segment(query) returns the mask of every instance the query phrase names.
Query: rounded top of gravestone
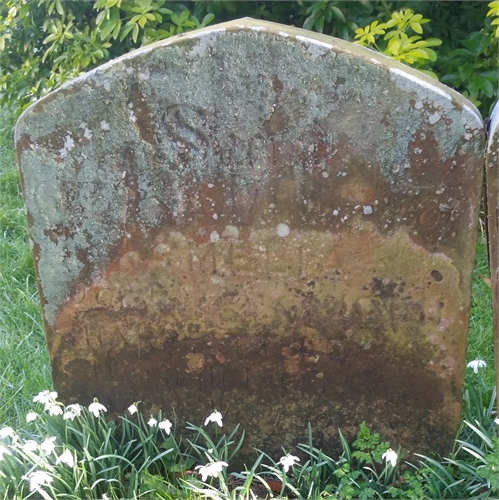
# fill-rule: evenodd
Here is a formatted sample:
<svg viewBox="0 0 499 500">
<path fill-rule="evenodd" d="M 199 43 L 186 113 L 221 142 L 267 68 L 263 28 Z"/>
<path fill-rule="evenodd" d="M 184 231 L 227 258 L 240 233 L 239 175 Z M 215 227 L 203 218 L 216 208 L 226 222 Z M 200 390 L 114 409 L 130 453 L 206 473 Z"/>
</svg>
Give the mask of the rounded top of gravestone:
<svg viewBox="0 0 499 500">
<path fill-rule="evenodd" d="M 65 83 L 58 89 L 45 96 L 31 106 L 23 113 L 37 111 L 39 106 L 52 99 L 56 93 L 70 91 L 75 85 L 107 70 L 125 61 L 138 61 L 145 55 L 169 46 L 189 46 L 190 56 L 210 57 L 209 49 L 216 37 L 245 31 L 264 34 L 289 40 L 292 44 L 298 42 L 305 45 L 312 58 L 320 58 L 325 56 L 329 53 L 343 54 L 364 60 L 368 64 L 378 66 L 388 71 L 392 80 L 396 81 L 398 86 L 413 90 L 415 85 L 422 91 L 451 100 L 454 106 L 461 107 L 471 122 L 475 122 L 474 128 L 483 126 L 483 121 L 480 113 L 474 105 L 461 94 L 423 73 L 382 54 L 372 50 L 341 39 L 303 29 L 267 21 L 258 20 L 247 17 L 211 26 L 174 36 L 137 49 L 110 61 L 78 77 Z"/>
</svg>

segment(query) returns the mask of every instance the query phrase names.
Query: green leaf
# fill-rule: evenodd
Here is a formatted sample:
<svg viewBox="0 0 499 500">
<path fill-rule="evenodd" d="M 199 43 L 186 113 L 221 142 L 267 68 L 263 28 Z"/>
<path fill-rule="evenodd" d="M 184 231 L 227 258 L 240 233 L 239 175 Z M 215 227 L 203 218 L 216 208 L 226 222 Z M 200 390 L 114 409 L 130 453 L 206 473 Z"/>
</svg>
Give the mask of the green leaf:
<svg viewBox="0 0 499 500">
<path fill-rule="evenodd" d="M 315 31 L 320 32 L 318 33 L 323 33 L 324 23 L 324 16 L 320 16 L 316 21 L 314 25 Z"/>
<path fill-rule="evenodd" d="M 130 21 L 126 23 L 121 32 L 120 38 L 121 42 L 129 33 L 132 30 L 136 24 Z"/>
<path fill-rule="evenodd" d="M 138 38 L 139 32 L 139 28 L 138 24 L 133 25 L 132 38 L 134 42 L 135 43 L 136 43 Z"/>
<path fill-rule="evenodd" d="M 189 10 L 185 10 L 180 14 L 179 21 L 180 19 L 180 24 L 183 24 L 189 18 L 190 12 Z"/>
<path fill-rule="evenodd" d="M 102 11 L 98 13 L 96 20 L 96 24 L 98 27 L 102 23 L 109 11 L 105 10 Z"/>
<path fill-rule="evenodd" d="M 116 25 L 114 30 L 112 36 L 113 39 L 117 39 L 119 35 L 121 28 L 122 24 L 121 20 L 120 20 L 116 22 Z"/>
<path fill-rule="evenodd" d="M 478 85 L 483 92 L 487 97 L 492 97 L 494 94 L 494 88 L 492 84 L 489 80 L 481 78 L 478 78 L 477 81 Z"/>
<path fill-rule="evenodd" d="M 118 33 L 119 31 L 119 21 L 109 21 L 105 23 L 104 22 L 102 29 L 100 33 L 100 37 L 102 41 L 107 40 L 111 33 L 118 27 Z"/>
<path fill-rule="evenodd" d="M 64 9 L 60 1 L 61 0 L 55 0 L 55 5 L 56 9 L 60 16 L 64 16 Z"/>
<path fill-rule="evenodd" d="M 205 15 L 201 24 L 203 27 L 210 23 L 215 17 L 216 16 L 212 13 Z"/>
<path fill-rule="evenodd" d="M 307 17 L 303 25 L 303 28 L 308 30 L 312 30 L 315 23 L 315 17 L 311 15 L 312 16 Z M 173 21 L 173 18 L 172 19 Z"/>
<path fill-rule="evenodd" d="M 331 10 L 332 16 L 337 20 L 343 23 L 347 22 L 346 21 L 345 17 L 342 11 L 337 7 L 332 7 Z"/>
<path fill-rule="evenodd" d="M 411 29 L 415 32 L 421 34 L 423 33 L 423 30 L 420 24 L 416 22 L 411 22 L 410 25 Z"/>
</svg>

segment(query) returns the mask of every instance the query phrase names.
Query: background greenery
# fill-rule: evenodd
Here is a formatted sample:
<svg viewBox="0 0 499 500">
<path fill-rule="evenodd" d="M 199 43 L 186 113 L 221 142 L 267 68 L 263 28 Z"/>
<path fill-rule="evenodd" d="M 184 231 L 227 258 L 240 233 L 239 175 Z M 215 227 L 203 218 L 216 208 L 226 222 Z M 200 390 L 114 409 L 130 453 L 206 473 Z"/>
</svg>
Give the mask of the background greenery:
<svg viewBox="0 0 499 500">
<path fill-rule="evenodd" d="M 96 424 L 88 413 L 77 426 L 57 421 L 57 416 L 40 417 L 35 427 L 26 423 L 26 413 L 33 409 L 32 396 L 51 386 L 50 370 L 12 140 L 12 127 L 17 116 L 36 99 L 75 76 L 128 51 L 166 37 L 200 27 L 245 16 L 296 25 L 369 46 L 433 75 L 469 97 L 487 117 L 497 97 L 499 2 L 329 1 L 293 2 L 281 1 L 265 2 L 199 1 L 182 3 L 146 0 L 63 1 L 59 0 L 4 0 L 0 5 L 0 423 L 17 428 L 21 439 L 34 439 L 40 444 L 48 435 L 57 436 L 57 450 L 45 459 L 44 466 L 56 479 L 52 493 L 67 498 L 68 492 L 78 492 L 88 498 L 100 498 L 105 492 L 115 498 L 155 492 L 154 498 L 247 498 L 252 478 L 239 475 L 239 490 L 227 487 L 232 478 L 225 472 L 206 486 L 188 478 L 188 484 L 178 483 L 177 473 L 196 463 L 207 463 L 207 449 L 227 458 L 227 441 L 214 442 L 197 427 L 198 447 L 181 448 L 179 441 L 167 441 L 174 452 L 164 455 L 166 449 L 143 421 L 119 431 L 102 419 Z M 267 456 L 265 472 L 290 483 L 282 493 L 302 498 L 487 498 L 496 495 L 499 482 L 496 402 L 494 392 L 493 339 L 490 288 L 484 279 L 488 274 L 485 245 L 481 232 L 477 243 L 468 344 L 468 360 L 483 359 L 488 365 L 476 374 L 466 369 L 463 420 L 455 449 L 449 457 L 427 457 L 416 471 L 399 464 L 394 469 L 383 468 L 378 459 L 387 446 L 366 429 L 360 429 L 356 444 L 345 444 L 342 456 L 333 459 L 313 447 L 312 439 L 302 447 L 311 460 L 292 468 L 288 476 Z M 10 475 L 0 456 L 0 496 L 22 498 L 30 494 L 27 481 L 21 477 L 40 466 L 37 456 L 25 456 Z M 55 459 L 67 449 L 79 460 L 70 473 Z M 82 435 L 89 436 L 84 457 L 81 442 Z"/>
<path fill-rule="evenodd" d="M 486 117 L 498 96 L 498 53 L 497 46 L 499 3 L 478 1 L 395 1 L 375 0 L 339 1 L 318 0 L 308 1 L 213 1 L 169 2 L 162 0 L 98 0 L 94 1 L 66 0 L 3 0 L 0 6 L 0 104 L 10 108 L 15 117 L 35 100 L 75 76 L 124 53 L 152 42 L 207 25 L 247 16 L 306 28 L 352 41 L 359 38 L 356 30 L 370 26 L 374 22 L 391 24 L 388 33 L 376 36 L 376 44 L 367 44 L 419 69 L 428 71 L 472 100 Z M 425 21 L 402 24 L 393 22 L 393 13 L 408 9 Z"/>
</svg>

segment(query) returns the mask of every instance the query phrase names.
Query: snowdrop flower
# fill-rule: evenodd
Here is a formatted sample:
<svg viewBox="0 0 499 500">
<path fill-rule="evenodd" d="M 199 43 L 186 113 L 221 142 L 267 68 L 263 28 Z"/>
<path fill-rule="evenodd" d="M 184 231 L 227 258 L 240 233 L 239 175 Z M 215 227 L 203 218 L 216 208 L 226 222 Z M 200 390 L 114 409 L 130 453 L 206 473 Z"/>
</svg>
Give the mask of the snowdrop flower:
<svg viewBox="0 0 499 500">
<path fill-rule="evenodd" d="M 485 361 L 480 359 L 477 359 L 472 361 L 467 364 L 467 367 L 472 368 L 473 368 L 475 374 L 477 374 L 479 368 L 486 367 L 486 363 Z"/>
<path fill-rule="evenodd" d="M 67 406 L 66 407 L 66 412 L 71 412 L 75 414 L 75 416 L 81 416 L 82 410 L 82 406 L 76 403 L 77 404 L 71 404 Z"/>
<path fill-rule="evenodd" d="M 58 396 L 58 392 L 45 390 L 43 391 L 42 391 L 36 396 L 33 399 L 34 402 L 38 402 L 43 404 L 52 403 L 56 400 Z"/>
<path fill-rule="evenodd" d="M 88 410 L 97 418 L 99 415 L 99 411 L 107 412 L 107 409 L 101 404 L 94 400 L 94 402 L 89 405 Z"/>
<path fill-rule="evenodd" d="M 74 465 L 74 458 L 72 453 L 68 450 L 66 450 L 58 457 L 56 461 L 56 466 L 60 463 L 64 463 L 68 465 L 71 469 Z"/>
<path fill-rule="evenodd" d="M 48 402 L 45 406 L 45 411 L 48 411 L 50 416 L 62 415 L 63 413 L 63 411 L 61 407 L 57 405 L 49 403 Z"/>
<path fill-rule="evenodd" d="M 14 432 L 14 430 L 10 427 L 5 427 L 1 429 L 0 430 L 0 438 L 4 439 L 7 437 L 9 437 L 15 440 L 17 437 Z"/>
<path fill-rule="evenodd" d="M 26 419 L 27 423 L 29 423 L 35 420 L 39 416 L 34 412 L 30 412 L 26 415 Z"/>
<path fill-rule="evenodd" d="M 284 472 L 288 472 L 289 468 L 293 466 L 294 465 L 301 460 L 297 457 L 289 454 L 285 456 L 284 456 L 279 460 L 279 464 L 283 465 Z"/>
<path fill-rule="evenodd" d="M 151 417 L 147 423 L 150 427 L 154 427 L 157 426 L 158 422 L 155 418 Z"/>
<path fill-rule="evenodd" d="M 27 440 L 22 447 L 23 451 L 28 453 L 36 451 L 38 446 L 36 442 L 32 440 Z"/>
<path fill-rule="evenodd" d="M 56 440 L 56 437 L 49 437 L 51 438 L 46 438 L 42 444 L 40 446 L 42 450 L 43 451 L 48 454 L 52 453 L 54 451 L 55 447 L 54 441 Z"/>
<path fill-rule="evenodd" d="M 29 480 L 30 484 L 30 491 L 39 491 L 43 485 L 50 484 L 53 479 L 49 474 L 43 471 L 37 471 L 29 473 L 28 476 L 23 476 L 24 479 Z"/>
<path fill-rule="evenodd" d="M 158 424 L 158 427 L 166 432 L 167 435 L 169 435 L 173 424 L 167 419 L 164 420 Z"/>
<path fill-rule="evenodd" d="M 214 462 L 204 466 L 199 465 L 194 468 L 198 470 L 202 477 L 202 481 L 205 482 L 208 476 L 217 477 L 222 470 L 222 466 L 228 466 L 227 462 L 221 461 L 217 462 Z"/>
<path fill-rule="evenodd" d="M 128 407 L 128 410 L 131 415 L 136 414 L 134 413 L 138 412 L 138 409 L 136 405 L 137 404 L 132 404 L 132 405 Z"/>
<path fill-rule="evenodd" d="M 207 417 L 204 424 L 205 426 L 209 424 L 208 423 L 212 422 L 217 423 L 219 427 L 222 427 L 222 416 L 216 409 L 211 415 Z"/>
<path fill-rule="evenodd" d="M 390 448 L 382 455 L 382 459 L 386 459 L 387 463 L 388 461 L 391 463 L 392 467 L 395 467 L 396 465 L 398 456 L 397 453 Z"/>
<path fill-rule="evenodd" d="M 76 416 L 76 414 L 70 411 L 66 411 L 63 416 L 63 419 L 66 420 L 70 419 L 72 422 Z"/>
<path fill-rule="evenodd" d="M 2 445 L 0 445 L 0 461 L 3 460 L 4 455 L 12 455 L 12 453 L 6 448 Z"/>
<path fill-rule="evenodd" d="M 494 424 L 495 422 L 498 426 L 499 424 L 499 418 L 497 418 L 494 420 Z"/>
</svg>

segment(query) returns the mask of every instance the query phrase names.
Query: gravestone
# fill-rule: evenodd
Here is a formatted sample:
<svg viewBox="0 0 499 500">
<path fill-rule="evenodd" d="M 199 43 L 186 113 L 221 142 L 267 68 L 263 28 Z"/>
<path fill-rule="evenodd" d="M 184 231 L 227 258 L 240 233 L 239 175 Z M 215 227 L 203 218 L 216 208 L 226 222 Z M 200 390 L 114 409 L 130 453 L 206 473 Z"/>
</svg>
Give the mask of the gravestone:
<svg viewBox="0 0 499 500">
<path fill-rule="evenodd" d="M 499 105 L 496 104 L 492 113 L 491 117 L 486 155 L 486 194 L 488 247 L 489 265 L 491 276 L 492 299 L 494 327 L 495 359 L 495 365 L 496 385 L 499 389 Z"/>
<path fill-rule="evenodd" d="M 31 106 L 18 121 L 16 142 L 55 387 L 66 402 L 89 403 L 95 396 L 115 415 L 139 399 L 143 410 L 175 407 L 179 422 L 201 423 L 216 407 L 229 428 L 240 422 L 247 433 L 246 443 L 276 454 L 306 440 L 308 421 L 312 426 L 316 446 L 337 446 L 339 427 L 350 439 L 364 420 L 385 439 L 416 452 L 449 451 L 460 421 L 469 303 L 483 160 L 484 134 L 481 117 L 471 103 L 455 92 L 420 73 L 372 51 L 326 36 L 272 23 L 243 19 L 168 39 L 116 59 L 68 83 Z"/>
</svg>

